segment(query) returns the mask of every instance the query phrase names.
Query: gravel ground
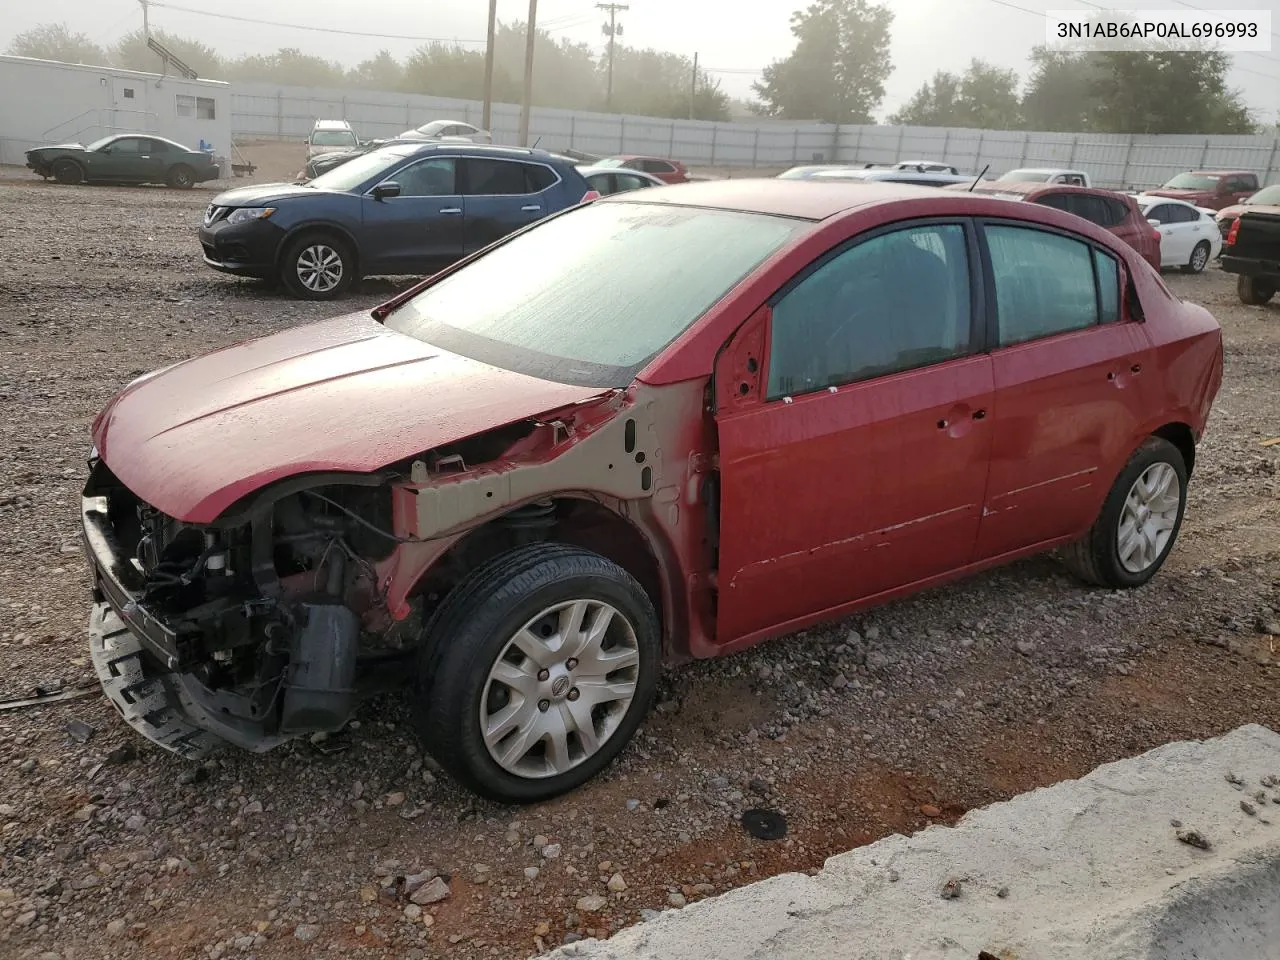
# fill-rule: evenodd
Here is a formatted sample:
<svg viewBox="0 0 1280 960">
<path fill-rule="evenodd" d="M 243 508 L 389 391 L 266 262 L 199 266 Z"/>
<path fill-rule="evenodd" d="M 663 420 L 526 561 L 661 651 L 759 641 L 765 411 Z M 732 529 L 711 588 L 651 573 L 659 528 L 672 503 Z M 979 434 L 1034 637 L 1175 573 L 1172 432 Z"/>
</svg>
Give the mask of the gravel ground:
<svg viewBox="0 0 1280 960">
<path fill-rule="evenodd" d="M 371 703 L 342 735 L 257 756 L 230 754 L 195 768 L 135 737 L 99 695 L 0 713 L 0 956 L 26 958 L 410 957 L 524 957 L 578 937 L 602 936 L 650 915 L 780 871 L 814 869 L 831 853 L 940 820 L 1171 740 L 1217 735 L 1247 721 L 1280 726 L 1276 634 L 1280 632 L 1280 446 L 1261 443 L 1280 434 L 1280 307 L 1241 307 L 1229 278 L 1213 269 L 1199 277 L 1170 276 L 1172 289 L 1215 310 L 1227 334 L 1226 381 L 1200 455 L 1181 539 L 1165 570 L 1146 589 L 1124 594 L 1081 588 L 1052 559 L 1036 559 L 732 657 L 673 670 L 662 680 L 658 709 L 616 767 L 574 795 L 522 810 L 478 802 L 438 774 L 414 744 L 399 697 Z M 78 552 L 76 507 L 93 414 L 136 374 L 211 348 L 334 314 L 337 308 L 297 303 L 209 271 L 199 262 L 193 228 L 211 192 L 47 186 L 9 170 L 0 181 L 0 525 L 0 699 L 92 683 L 86 645 L 89 584 Z M 789 821 L 785 840 L 755 841 L 737 823 L 749 807 L 778 809 Z M 353 310 L 381 301 L 398 285 L 375 281 L 347 303 Z"/>
</svg>

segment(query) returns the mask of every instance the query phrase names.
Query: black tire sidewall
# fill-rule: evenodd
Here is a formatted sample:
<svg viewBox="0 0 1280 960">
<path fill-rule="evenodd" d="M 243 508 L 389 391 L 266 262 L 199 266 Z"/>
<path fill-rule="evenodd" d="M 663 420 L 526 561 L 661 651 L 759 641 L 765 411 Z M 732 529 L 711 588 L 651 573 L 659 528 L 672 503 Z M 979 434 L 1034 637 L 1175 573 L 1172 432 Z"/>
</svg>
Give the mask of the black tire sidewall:
<svg viewBox="0 0 1280 960">
<path fill-rule="evenodd" d="M 1109 492 L 1095 528 L 1092 546 L 1099 571 L 1105 582 L 1118 588 L 1130 588 L 1144 585 L 1160 570 L 1177 541 L 1185 514 L 1188 485 L 1188 475 L 1182 455 L 1174 445 L 1160 438 L 1149 438 L 1131 457 Z M 1141 474 L 1155 464 L 1162 462 L 1168 463 L 1178 476 L 1180 491 L 1178 514 L 1168 542 L 1160 556 L 1145 570 L 1136 574 L 1126 569 L 1120 559 L 1118 549 L 1118 529 L 1126 498 L 1133 484 Z"/>
<path fill-rule="evenodd" d="M 55 164 L 52 171 L 57 182 L 68 185 L 84 183 L 85 177 L 83 169 L 74 160 L 64 160 Z M 73 176 L 66 178 L 62 177 L 62 171 L 71 171 Z"/>
<path fill-rule="evenodd" d="M 653 697 L 660 665 L 661 649 L 660 628 L 651 603 L 636 582 L 620 568 L 599 557 L 599 573 L 559 576 L 563 558 L 550 557 L 535 568 L 544 580 L 533 588 L 508 595 L 476 596 L 470 610 L 452 619 L 461 626 L 438 649 L 427 653 L 430 673 L 414 707 L 424 744 L 450 773 L 472 790 L 498 802 L 528 803 L 563 794 L 591 780 L 617 757 L 643 721 Z M 545 608 L 576 598 L 607 602 L 629 621 L 637 637 L 640 659 L 636 691 L 626 716 L 607 743 L 594 755 L 564 774 L 540 779 L 521 778 L 504 770 L 490 755 L 484 743 L 479 724 L 480 704 L 489 670 L 516 631 Z"/>
<path fill-rule="evenodd" d="M 1274 296 L 1275 290 L 1274 286 L 1255 277 L 1244 275 L 1240 275 L 1237 286 L 1239 298 L 1245 305 L 1265 305 Z"/>
<path fill-rule="evenodd" d="M 355 260 L 351 247 L 345 240 L 334 234 L 321 231 L 309 231 L 289 241 L 285 246 L 280 263 L 279 276 L 286 289 L 297 298 L 318 301 L 338 299 L 352 286 Z M 326 292 L 312 291 L 303 285 L 297 273 L 297 260 L 303 249 L 318 242 L 322 242 L 334 249 L 342 259 L 343 274 L 337 286 Z"/>
</svg>

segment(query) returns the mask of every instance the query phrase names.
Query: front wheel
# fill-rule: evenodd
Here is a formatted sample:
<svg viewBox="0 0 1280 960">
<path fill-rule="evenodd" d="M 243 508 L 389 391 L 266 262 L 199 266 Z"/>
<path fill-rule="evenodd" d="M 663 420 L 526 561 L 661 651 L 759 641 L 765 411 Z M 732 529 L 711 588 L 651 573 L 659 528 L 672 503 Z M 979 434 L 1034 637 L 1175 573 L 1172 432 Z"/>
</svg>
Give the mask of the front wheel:
<svg viewBox="0 0 1280 960">
<path fill-rule="evenodd" d="M 1064 560 L 1073 573 L 1086 582 L 1115 589 L 1132 588 L 1146 584 L 1162 566 L 1176 540 L 1184 514 L 1188 475 L 1184 459 L 1178 449 L 1169 441 L 1154 436 L 1148 438 L 1134 453 L 1114 483 L 1095 522 L 1085 537 L 1064 550 Z"/>
<path fill-rule="evenodd" d="M 83 182 L 85 173 L 79 164 L 71 160 L 63 160 L 54 165 L 53 170 L 54 177 L 59 183 L 71 185 Z"/>
<path fill-rule="evenodd" d="M 347 243 L 330 234 L 310 233 L 298 238 L 288 245 L 281 262 L 280 277 L 294 296 L 310 300 L 325 300 L 337 298 L 350 287 L 354 279 L 355 259 Z"/>
<path fill-rule="evenodd" d="M 1238 296 L 1242 303 L 1249 305 L 1264 305 L 1270 301 L 1276 292 L 1275 286 L 1268 282 L 1252 276 L 1241 275 L 1238 279 L 1237 286 Z"/>
<path fill-rule="evenodd" d="M 606 767 L 630 740 L 647 712 L 654 693 L 661 649 L 659 619 L 646 593 L 629 573 L 599 554 L 559 544 L 541 543 L 518 548 L 479 567 L 450 593 L 428 626 L 414 708 L 414 725 L 425 747 L 453 777 L 475 792 L 501 802 L 527 803 L 547 799 L 580 787 Z"/>
<path fill-rule="evenodd" d="M 1189 261 L 1183 268 L 1184 272 L 1194 274 L 1198 274 L 1204 270 L 1210 258 L 1210 244 L 1206 241 L 1200 241 L 1196 245 L 1191 254 Z"/>
<path fill-rule="evenodd" d="M 194 171 L 189 167 L 185 165 L 179 164 L 170 169 L 167 175 L 166 182 L 169 187 L 177 189 L 190 189 L 195 184 Z"/>
</svg>

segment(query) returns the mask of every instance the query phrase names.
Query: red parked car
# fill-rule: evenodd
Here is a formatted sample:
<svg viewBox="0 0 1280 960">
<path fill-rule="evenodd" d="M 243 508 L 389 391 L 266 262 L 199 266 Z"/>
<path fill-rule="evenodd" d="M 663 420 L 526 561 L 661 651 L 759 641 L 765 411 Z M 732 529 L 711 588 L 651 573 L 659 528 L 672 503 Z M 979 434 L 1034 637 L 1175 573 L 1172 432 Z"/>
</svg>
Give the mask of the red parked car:
<svg viewBox="0 0 1280 960">
<path fill-rule="evenodd" d="M 126 387 L 97 418 L 82 511 L 85 545 L 95 587 L 90 650 L 105 691 L 134 728 L 190 757 L 227 742 L 253 750 L 346 724 L 360 696 L 412 679 L 414 722 L 425 747 L 468 788 L 508 802 L 544 799 L 583 784 L 622 750 L 649 708 L 661 661 L 714 656 L 1054 547 L 1084 580 L 1115 589 L 1144 585 L 1165 562 L 1182 522 L 1189 476 L 1222 373 L 1222 333 L 1208 310 L 1172 296 L 1154 269 L 1108 231 L 1046 206 L 895 184 L 770 180 L 723 181 L 620 194 L 556 215 L 509 236 L 376 308 L 235 345 L 145 376 Z"/>
<path fill-rule="evenodd" d="M 1190 171 L 1173 177 L 1159 188 L 1145 191 L 1146 195 L 1176 198 L 1203 208 L 1217 210 L 1240 203 L 1259 190 L 1258 175 L 1247 171 Z"/>
<path fill-rule="evenodd" d="M 1072 213 L 1106 229 L 1135 248 L 1145 260 L 1159 271 L 1161 264 L 1161 232 L 1146 219 L 1132 196 L 1098 188 L 1014 181 L 982 181 L 971 192 L 1013 199 L 1019 199 Z M 958 184 L 945 189 L 969 192 L 969 185 Z"/>
<path fill-rule="evenodd" d="M 684 164 L 676 160 L 644 156 L 624 155 L 604 159 L 593 165 L 599 167 L 618 167 L 634 169 L 649 173 L 669 184 L 682 183 L 689 181 L 688 171 Z"/>
</svg>

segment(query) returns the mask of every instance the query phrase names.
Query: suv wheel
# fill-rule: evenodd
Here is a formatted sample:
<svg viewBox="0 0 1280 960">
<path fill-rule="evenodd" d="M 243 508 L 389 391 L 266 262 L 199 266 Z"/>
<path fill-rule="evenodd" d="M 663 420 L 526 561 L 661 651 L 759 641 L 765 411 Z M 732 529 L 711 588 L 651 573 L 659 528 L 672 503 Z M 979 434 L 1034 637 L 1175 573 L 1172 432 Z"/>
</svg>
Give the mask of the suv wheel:
<svg viewBox="0 0 1280 960">
<path fill-rule="evenodd" d="M 294 240 L 287 247 L 281 262 L 281 279 L 295 296 L 311 300 L 326 300 L 338 297 L 350 287 L 354 279 L 355 260 L 348 244 L 334 235 L 322 233 L 308 233 Z"/>
<path fill-rule="evenodd" d="M 1275 286 L 1271 283 L 1255 277 L 1241 275 L 1238 279 L 1237 287 L 1239 299 L 1246 305 L 1264 305 L 1270 301 L 1276 292 Z"/>
<path fill-rule="evenodd" d="M 1071 571 L 1086 582 L 1115 589 L 1138 587 L 1149 581 L 1162 566 L 1177 537 L 1184 514 L 1188 475 L 1182 455 L 1173 444 L 1159 437 L 1149 437 L 1133 454 L 1113 485 L 1095 522 L 1086 536 L 1064 551 L 1064 560 Z"/>
<path fill-rule="evenodd" d="M 413 720 L 423 744 L 450 774 L 474 792 L 501 802 L 525 803 L 548 799 L 583 785 L 608 765 L 626 745 L 645 716 L 653 697 L 660 658 L 660 628 L 655 610 L 642 588 L 625 570 L 598 554 L 561 544 L 536 543 L 506 553 L 475 570 L 450 593 L 428 625 Z"/>
</svg>

